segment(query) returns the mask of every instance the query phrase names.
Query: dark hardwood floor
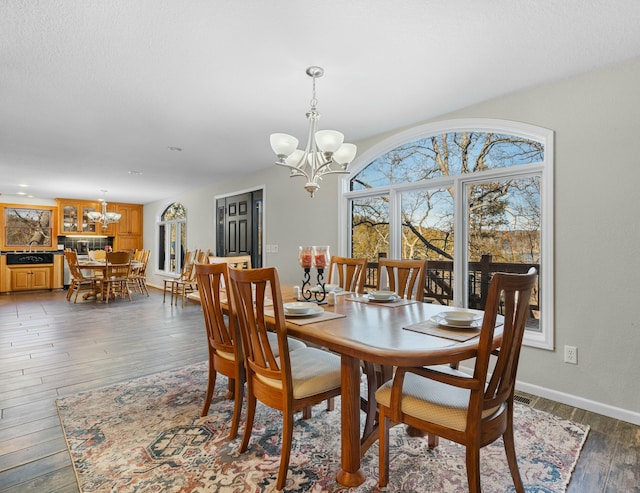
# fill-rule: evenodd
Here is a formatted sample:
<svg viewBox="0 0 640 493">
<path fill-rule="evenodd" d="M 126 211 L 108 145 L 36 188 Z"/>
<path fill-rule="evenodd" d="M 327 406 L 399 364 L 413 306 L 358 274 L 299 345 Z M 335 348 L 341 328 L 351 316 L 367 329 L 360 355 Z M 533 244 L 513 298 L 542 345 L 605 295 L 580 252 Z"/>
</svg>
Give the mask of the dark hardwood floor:
<svg viewBox="0 0 640 493">
<path fill-rule="evenodd" d="M 163 304 L 161 292 L 150 289 L 150 297 L 134 294 L 132 302 L 120 300 L 107 304 L 92 302 L 67 303 L 64 291 L 23 293 L 0 296 L 0 492 L 79 492 L 55 406 L 55 399 L 61 396 L 205 360 L 207 356 L 202 316 L 198 305 L 190 304 L 184 308 Z M 534 407 L 592 426 L 569 488 L 569 493 L 608 492 L 640 492 L 640 428 L 636 426 L 526 394 Z"/>
</svg>

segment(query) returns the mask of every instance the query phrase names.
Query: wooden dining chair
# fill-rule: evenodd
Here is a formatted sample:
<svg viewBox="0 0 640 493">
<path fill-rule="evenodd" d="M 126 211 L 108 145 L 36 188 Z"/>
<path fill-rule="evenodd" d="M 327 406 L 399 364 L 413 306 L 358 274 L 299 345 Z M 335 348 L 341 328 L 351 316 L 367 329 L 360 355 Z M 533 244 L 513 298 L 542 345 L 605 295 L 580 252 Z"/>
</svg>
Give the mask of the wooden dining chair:
<svg viewBox="0 0 640 493">
<path fill-rule="evenodd" d="M 78 262 L 77 254 L 74 250 L 67 249 L 64 253 L 69 269 L 71 277 L 69 286 L 66 297 L 69 302 L 73 294 L 75 293 L 74 302 L 76 304 L 78 295 L 82 291 L 86 291 L 96 293 L 97 289 L 97 279 L 92 271 L 90 275 L 85 275 L 79 267 Z"/>
<path fill-rule="evenodd" d="M 312 405 L 339 395 L 341 378 L 340 358 L 330 352 L 308 347 L 289 352 L 283 304 L 278 273 L 274 267 L 247 270 L 229 269 L 229 277 L 240 327 L 247 374 L 247 403 L 246 422 L 240 452 L 247 450 L 252 430 L 257 400 L 283 413 L 283 425 L 281 458 L 276 487 L 279 491 L 285 485 L 291 450 L 294 413 Z M 265 308 L 271 299 L 275 323 L 269 324 L 265 315 Z M 271 324 L 276 331 L 278 355 L 275 348 L 268 336 L 268 328 Z"/>
<path fill-rule="evenodd" d="M 192 261 L 194 253 L 194 251 L 186 250 L 182 264 L 181 272 L 178 278 L 172 277 L 174 278 L 164 279 L 163 292 L 163 303 L 167 302 L 166 301 L 166 295 L 168 291 L 170 294 L 170 299 L 172 305 L 174 303 L 175 293 L 175 286 L 176 281 L 180 279 L 184 279 L 190 276 L 193 263 Z"/>
<path fill-rule="evenodd" d="M 330 260 L 328 279 L 328 284 L 338 284 L 343 290 L 359 293 L 364 291 L 365 274 L 368 258 L 354 258 L 333 256 Z"/>
<path fill-rule="evenodd" d="M 226 399 L 234 399 L 234 408 L 229 439 L 234 439 L 237 435 L 244 393 L 245 377 L 244 359 L 240 335 L 232 302 L 232 297 L 229 297 L 226 288 L 229 284 L 228 277 L 228 264 L 224 263 L 214 264 L 197 264 L 195 268 L 198 288 L 204 318 L 208 344 L 209 364 L 209 375 L 207 389 L 201 415 L 206 416 L 209 410 L 218 372 L 228 378 L 229 389 L 226 395 Z M 290 352 L 307 346 L 303 342 L 295 339 L 288 338 L 288 347 Z M 270 331 L 268 334 L 271 344 L 277 346 L 277 335 Z"/>
<path fill-rule="evenodd" d="M 111 252 L 106 252 L 106 265 L 104 277 L 100 281 L 102 288 L 103 301 L 108 304 L 111 297 L 121 296 L 123 299 L 126 295 L 131 302 L 131 294 L 129 289 L 129 285 L 132 265 L 131 262 L 131 251 L 113 251 Z"/>
<path fill-rule="evenodd" d="M 378 263 L 376 289 L 385 288 L 395 292 L 403 298 L 422 302 L 424 298 L 424 292 L 427 260 L 417 260 L 405 259 L 399 260 L 380 258 Z M 366 397 L 361 397 L 361 409 L 366 413 L 363 437 L 370 437 L 370 441 L 375 440 L 374 428 L 378 419 L 378 412 L 375 405 L 375 392 L 383 383 L 391 379 L 393 372 L 393 367 L 386 365 L 377 365 L 363 360 L 362 365 L 367 382 L 366 391 Z M 383 286 L 383 279 L 388 284 Z"/>
<path fill-rule="evenodd" d="M 479 338 L 478 351 L 472 376 L 444 365 L 436 367 L 398 368 L 392 381 L 385 383 L 376 393 L 380 416 L 379 441 L 379 486 L 386 486 L 389 478 L 389 423 L 403 423 L 429 433 L 429 446 L 436 446 L 439 436 L 466 446 L 466 463 L 469 493 L 480 493 L 480 449 L 502 437 L 511 474 L 517 493 L 525 493 L 518 468 L 515 450 L 513 428 L 513 399 L 520 351 L 528 314 L 531 295 L 538 278 L 534 268 L 527 274 L 496 273 L 491 281 Z M 494 353 L 494 334 L 499 311 L 503 313 L 503 333 L 499 351 Z M 498 356 L 490 369 L 490 360 L 492 353 Z"/>
<path fill-rule="evenodd" d="M 138 250 L 136 259 L 137 263 L 134 267 L 132 264 L 132 270 L 130 278 L 130 286 L 137 290 L 141 294 L 145 294 L 149 296 L 146 277 L 146 271 L 150 254 L 150 250 Z"/>
<path fill-rule="evenodd" d="M 425 278 L 427 266 L 427 260 L 410 260 L 406 259 L 398 260 L 384 258 L 380 258 L 378 264 L 376 289 L 380 289 L 384 287 L 382 284 L 384 278 L 387 281 L 389 290 L 395 292 L 403 298 L 424 301 Z"/>
<path fill-rule="evenodd" d="M 249 255 L 241 255 L 239 256 L 231 256 L 227 257 L 213 256 L 208 257 L 210 263 L 226 263 L 230 268 L 252 269 L 251 256 Z"/>
</svg>

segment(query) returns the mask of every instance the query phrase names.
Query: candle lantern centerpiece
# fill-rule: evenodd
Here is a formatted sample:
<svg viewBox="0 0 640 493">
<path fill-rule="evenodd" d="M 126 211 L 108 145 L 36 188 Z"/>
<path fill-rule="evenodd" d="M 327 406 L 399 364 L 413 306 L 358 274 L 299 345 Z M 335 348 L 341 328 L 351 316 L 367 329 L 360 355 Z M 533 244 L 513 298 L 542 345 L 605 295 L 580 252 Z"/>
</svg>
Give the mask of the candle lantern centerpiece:
<svg viewBox="0 0 640 493">
<path fill-rule="evenodd" d="M 316 303 L 325 303 L 326 294 L 324 278 L 324 271 L 329 264 L 330 257 L 329 246 L 299 246 L 299 262 L 304 271 L 303 280 L 301 291 L 302 297 L 309 302 L 313 298 Z M 313 266 L 317 269 L 316 285 L 311 287 L 311 276 L 310 271 Z"/>
</svg>

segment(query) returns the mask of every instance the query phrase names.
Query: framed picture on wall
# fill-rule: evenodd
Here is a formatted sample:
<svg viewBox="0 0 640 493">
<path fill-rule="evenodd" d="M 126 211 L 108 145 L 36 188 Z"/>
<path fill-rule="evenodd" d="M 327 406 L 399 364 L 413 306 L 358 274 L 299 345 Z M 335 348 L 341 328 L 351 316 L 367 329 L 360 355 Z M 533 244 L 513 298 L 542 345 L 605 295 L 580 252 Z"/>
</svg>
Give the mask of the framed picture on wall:
<svg viewBox="0 0 640 493">
<path fill-rule="evenodd" d="M 9 248 L 32 248 L 39 249 L 52 248 L 54 244 L 54 240 L 52 235 L 54 231 L 54 208 L 46 207 L 21 207 L 5 206 L 3 215 L 4 229 L 4 247 Z"/>
</svg>

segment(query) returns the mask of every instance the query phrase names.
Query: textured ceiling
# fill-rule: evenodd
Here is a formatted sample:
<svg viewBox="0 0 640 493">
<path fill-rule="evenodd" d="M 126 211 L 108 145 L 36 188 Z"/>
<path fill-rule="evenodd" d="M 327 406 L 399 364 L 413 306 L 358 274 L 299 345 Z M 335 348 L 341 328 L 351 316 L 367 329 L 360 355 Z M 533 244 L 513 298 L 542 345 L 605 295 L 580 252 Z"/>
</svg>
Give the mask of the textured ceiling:
<svg viewBox="0 0 640 493">
<path fill-rule="evenodd" d="M 25 192 L 43 198 L 66 196 L 95 199 L 107 188 L 109 200 L 145 203 L 229 178 L 234 175 L 274 165 L 268 134 L 279 131 L 306 138 L 306 114 L 311 94 L 311 81 L 304 71 L 310 64 L 325 67 L 325 76 L 317 81 L 321 127 L 340 130 L 353 142 L 497 96 L 588 71 L 640 56 L 640 3 L 636 0 L 349 0 L 235 0 L 1 0 L 0 5 L 0 194 L 13 195 L 26 183 Z"/>
</svg>

